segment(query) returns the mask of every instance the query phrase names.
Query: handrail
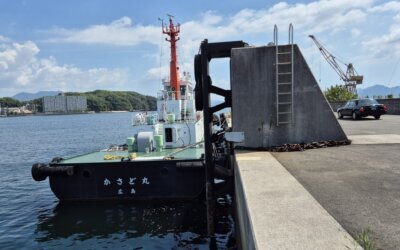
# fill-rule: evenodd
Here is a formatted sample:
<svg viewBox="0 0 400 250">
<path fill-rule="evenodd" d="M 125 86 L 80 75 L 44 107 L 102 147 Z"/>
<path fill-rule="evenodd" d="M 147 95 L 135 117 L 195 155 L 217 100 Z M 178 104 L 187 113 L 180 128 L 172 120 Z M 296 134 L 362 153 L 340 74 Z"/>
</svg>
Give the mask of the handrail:
<svg viewBox="0 0 400 250">
<path fill-rule="evenodd" d="M 275 77 L 276 95 L 276 124 L 279 125 L 279 109 L 278 104 L 279 96 L 278 91 L 279 89 L 278 84 L 279 80 L 278 71 L 278 29 L 276 23 L 274 26 L 274 35 L 275 53 L 275 66 L 276 68 L 275 73 Z"/>
<path fill-rule="evenodd" d="M 158 93 L 157 98 L 159 100 L 175 100 L 175 93 L 179 93 L 180 97 L 181 96 L 181 100 L 192 100 L 194 95 L 192 91 L 187 91 L 187 90 L 182 92 L 180 91 L 167 91 L 163 90 Z M 182 94 L 180 93 L 184 93 L 184 95 L 180 95 Z"/>
<path fill-rule="evenodd" d="M 294 54 L 293 35 L 293 27 L 292 23 L 290 23 L 289 28 L 289 43 L 291 46 L 291 73 L 292 71 L 291 80 L 291 92 L 292 98 L 291 96 L 292 101 L 291 110 L 291 122 L 294 123 L 294 104 L 293 106 L 294 100 L 294 75 L 295 77 L 294 70 Z"/>
<path fill-rule="evenodd" d="M 289 123 L 294 123 L 294 42 L 293 44 L 294 36 L 294 29 L 292 24 L 290 22 L 288 32 L 288 44 L 290 47 L 290 51 L 284 51 L 283 46 L 281 52 L 279 51 L 278 36 L 278 28 L 276 24 L 274 26 L 274 40 L 276 57 L 275 62 L 276 71 L 275 69 L 276 93 L 276 123 L 278 127 L 280 123 L 280 119 L 279 114 L 283 114 L 280 111 L 279 105 L 284 103 L 279 102 L 279 62 L 279 55 L 286 54 L 290 54 L 290 62 L 286 61 L 280 64 L 289 64 L 291 68 L 289 73 L 287 70 L 280 74 L 286 74 L 290 75 L 290 82 L 284 83 L 292 85 L 290 90 L 291 96 L 291 101 L 290 103 L 291 107 L 291 111 L 285 113 L 291 113 L 291 122 Z"/>
<path fill-rule="evenodd" d="M 157 124 L 159 119 L 158 118 L 158 114 L 156 113 L 151 114 L 147 114 L 147 112 L 140 112 L 133 116 L 132 120 L 132 124 L 133 126 L 146 125 L 153 125 Z M 153 118 L 151 122 L 149 123 L 148 121 L 148 117 L 152 117 Z"/>
<path fill-rule="evenodd" d="M 203 139 L 202 141 L 191 144 L 188 145 L 175 151 L 170 153 L 165 156 L 164 156 L 163 160 L 167 160 L 171 159 L 172 156 L 183 151 L 198 145 L 205 142 L 204 141 Z"/>
</svg>

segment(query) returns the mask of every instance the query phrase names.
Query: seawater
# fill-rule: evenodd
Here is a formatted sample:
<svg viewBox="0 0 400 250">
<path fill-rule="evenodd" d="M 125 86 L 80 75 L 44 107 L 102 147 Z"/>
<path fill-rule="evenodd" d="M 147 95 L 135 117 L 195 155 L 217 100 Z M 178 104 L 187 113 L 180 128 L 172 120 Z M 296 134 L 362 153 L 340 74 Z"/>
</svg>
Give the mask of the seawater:
<svg viewBox="0 0 400 250">
<path fill-rule="evenodd" d="M 57 156 L 65 158 L 106 148 L 111 144 L 124 144 L 126 137 L 131 136 L 131 125 L 132 113 L 102 113 L 102 114 L 34 116 L 0 118 L 0 249 L 62 249 L 66 248 L 83 249 L 213 249 L 235 248 L 235 225 L 233 214 L 232 195 L 228 193 L 223 194 L 218 198 L 216 214 L 216 232 L 213 238 L 207 237 L 206 208 L 204 202 L 200 201 L 172 203 L 122 203 L 110 202 L 96 203 L 92 202 L 68 203 L 60 203 L 51 191 L 48 181 L 36 182 L 31 178 L 31 165 L 37 162 L 47 163 Z"/>
</svg>

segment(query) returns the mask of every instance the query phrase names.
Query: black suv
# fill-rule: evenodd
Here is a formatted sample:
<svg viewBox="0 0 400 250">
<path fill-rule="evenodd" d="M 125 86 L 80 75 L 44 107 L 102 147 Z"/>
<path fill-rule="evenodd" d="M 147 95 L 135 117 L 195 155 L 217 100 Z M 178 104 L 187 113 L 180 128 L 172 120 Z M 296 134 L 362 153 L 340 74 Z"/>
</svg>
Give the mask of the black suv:
<svg viewBox="0 0 400 250">
<path fill-rule="evenodd" d="M 354 119 L 353 120 L 359 119 L 362 117 L 373 116 L 376 118 L 374 119 L 379 119 L 381 115 L 386 114 L 387 110 L 387 109 L 386 105 L 380 104 L 375 100 L 373 99 L 360 99 L 356 100 L 352 100 L 347 102 L 344 106 L 340 107 L 337 110 L 339 120 L 345 116 L 350 116 Z"/>
</svg>

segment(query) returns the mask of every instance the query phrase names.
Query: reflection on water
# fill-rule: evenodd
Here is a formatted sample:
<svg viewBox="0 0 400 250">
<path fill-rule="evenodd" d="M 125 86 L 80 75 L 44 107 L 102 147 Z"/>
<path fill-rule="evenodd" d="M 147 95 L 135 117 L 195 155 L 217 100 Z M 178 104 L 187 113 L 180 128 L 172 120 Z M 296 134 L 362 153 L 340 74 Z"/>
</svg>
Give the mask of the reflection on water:
<svg viewBox="0 0 400 250">
<path fill-rule="evenodd" d="M 204 205 L 198 202 L 188 203 L 167 204 L 163 205 L 157 204 L 143 204 L 113 203 L 61 203 L 56 206 L 53 211 L 45 211 L 38 216 L 37 233 L 38 233 L 37 242 L 46 242 L 47 246 L 51 240 L 56 244 L 59 239 L 64 246 L 66 238 L 72 241 L 85 241 L 93 238 L 107 240 L 113 240 L 113 245 L 118 237 L 119 242 L 132 240 L 132 245 L 136 247 L 147 247 L 138 243 L 140 238 L 146 241 L 146 246 L 149 242 L 149 238 L 155 239 L 153 246 L 157 246 L 157 239 L 159 239 L 160 246 L 166 246 L 165 238 L 171 238 L 168 245 L 181 245 L 188 241 L 192 244 L 203 244 L 207 243 L 206 232 L 206 222 L 203 215 L 205 212 Z"/>
<path fill-rule="evenodd" d="M 35 234 L 36 240 L 40 246 L 50 247 L 73 246 L 81 248 L 93 249 L 110 246 L 144 249 L 199 249 L 220 248 L 224 249 L 235 246 L 235 235 L 233 217 L 230 209 L 232 200 L 228 194 L 218 199 L 216 214 L 217 219 L 215 237 L 211 240 L 207 235 L 206 208 L 203 202 L 199 201 L 162 204 L 126 203 L 95 202 L 91 203 L 58 203 L 53 210 L 40 211 Z"/>
</svg>

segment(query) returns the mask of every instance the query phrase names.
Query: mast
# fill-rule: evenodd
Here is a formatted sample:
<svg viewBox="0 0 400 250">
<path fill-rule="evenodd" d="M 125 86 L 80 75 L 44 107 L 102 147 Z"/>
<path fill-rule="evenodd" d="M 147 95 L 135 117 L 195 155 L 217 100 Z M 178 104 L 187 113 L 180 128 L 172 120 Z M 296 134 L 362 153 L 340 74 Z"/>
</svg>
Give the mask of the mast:
<svg viewBox="0 0 400 250">
<path fill-rule="evenodd" d="M 179 74 L 179 70 L 177 60 L 177 48 L 176 44 L 179 39 L 178 35 L 180 31 L 180 26 L 179 24 L 175 26 L 174 25 L 173 20 L 173 16 L 168 14 L 169 18 L 169 27 L 166 25 L 162 24 L 162 28 L 163 34 L 168 34 L 169 38 L 170 39 L 166 38 L 166 41 L 170 42 L 171 46 L 170 47 L 171 51 L 170 72 L 170 85 L 171 91 L 175 94 L 175 98 L 176 100 L 180 100 L 180 89 Z"/>
</svg>

